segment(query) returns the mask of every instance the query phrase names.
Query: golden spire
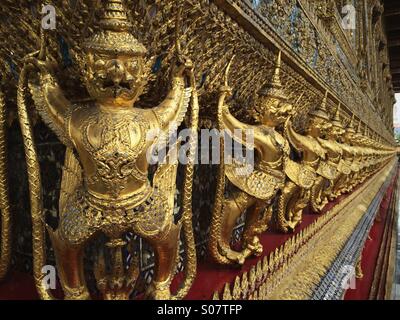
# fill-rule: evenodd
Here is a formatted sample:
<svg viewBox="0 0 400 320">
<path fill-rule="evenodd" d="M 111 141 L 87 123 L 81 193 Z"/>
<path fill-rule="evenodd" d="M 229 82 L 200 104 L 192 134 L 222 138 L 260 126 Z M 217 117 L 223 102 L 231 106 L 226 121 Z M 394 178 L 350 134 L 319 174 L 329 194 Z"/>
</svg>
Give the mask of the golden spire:
<svg viewBox="0 0 400 320">
<path fill-rule="evenodd" d="M 326 90 L 325 93 L 323 100 L 321 104 L 320 109 L 322 111 L 327 112 L 327 102 L 328 94 L 328 90 Z"/>
<path fill-rule="evenodd" d="M 349 124 L 347 128 L 347 132 L 351 133 L 355 133 L 354 126 L 354 121 L 355 117 L 353 113 Z"/>
<path fill-rule="evenodd" d="M 316 117 L 318 117 L 325 120 L 330 120 L 329 117 L 329 115 L 327 111 L 327 105 L 328 91 L 326 90 L 322 101 L 320 106 L 317 106 L 317 108 L 311 112 L 309 113 L 312 115 Z"/>
<path fill-rule="evenodd" d="M 357 131 L 355 132 L 360 133 L 361 133 L 361 119 L 360 119 L 358 124 Z"/>
<path fill-rule="evenodd" d="M 343 128 L 343 125 L 340 118 L 341 103 L 339 103 L 339 104 L 336 111 L 332 122 L 333 126 L 340 128 Z"/>
<path fill-rule="evenodd" d="M 273 75 L 271 81 L 268 83 L 260 90 L 259 95 L 263 97 L 272 97 L 285 101 L 288 99 L 284 92 L 283 93 L 280 75 L 281 71 L 281 65 L 282 55 L 281 51 L 279 51 L 275 63 L 275 67 Z"/>
<path fill-rule="evenodd" d="M 98 23 L 100 30 L 95 33 L 83 43 L 86 50 L 95 52 L 116 54 L 143 55 L 146 53 L 146 48 L 128 31 L 132 28 L 132 24 L 128 20 L 127 12 L 123 4 L 122 0 L 106 0 L 102 14 Z"/>
<path fill-rule="evenodd" d="M 276 59 L 274 74 L 271 83 L 273 87 L 278 88 L 282 87 L 280 76 L 281 66 L 281 55 L 282 55 L 281 51 L 278 52 L 277 61 Z"/>
</svg>

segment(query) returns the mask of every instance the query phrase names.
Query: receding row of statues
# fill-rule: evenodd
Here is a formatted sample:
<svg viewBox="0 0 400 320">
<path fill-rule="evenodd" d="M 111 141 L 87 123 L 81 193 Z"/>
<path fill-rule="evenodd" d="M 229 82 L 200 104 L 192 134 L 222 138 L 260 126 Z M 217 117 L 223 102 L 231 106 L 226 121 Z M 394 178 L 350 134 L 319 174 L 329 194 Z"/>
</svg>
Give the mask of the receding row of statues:
<svg viewBox="0 0 400 320">
<path fill-rule="evenodd" d="M 146 154 L 152 143 L 146 140 L 146 133 L 157 128 L 162 133 L 166 133 L 171 123 L 181 124 L 186 116 L 191 131 L 197 132 L 199 109 L 193 63 L 180 52 L 180 44 L 176 44 L 176 60 L 167 97 L 157 107 L 145 109 L 135 108 L 135 103 L 141 95 L 145 84 L 144 71 L 146 49 L 129 31 L 130 25 L 121 1 L 109 0 L 106 5 L 97 30 L 84 44 L 86 51 L 84 77 L 87 90 L 91 98 L 90 102 L 72 103 L 65 96 L 54 75 L 53 62 L 47 58 L 45 46 L 25 58 L 19 79 L 17 103 L 21 129 L 23 135 L 29 183 L 33 241 L 34 275 L 39 296 L 43 299 L 54 299 L 53 295 L 43 280 L 42 268 L 46 263 L 46 231 L 49 235 L 55 254 L 59 279 L 66 299 L 89 299 L 90 295 L 84 274 L 84 251 L 89 242 L 101 234 L 106 236 L 110 261 L 106 262 L 104 253 L 100 252 L 94 270 L 98 288 L 105 299 L 128 299 L 134 288 L 138 274 L 138 265 L 135 259 L 127 269 L 124 263 L 123 250 L 128 244 L 125 234 L 132 232 L 146 240 L 153 248 L 155 256 L 154 276 L 145 293 L 147 299 L 181 299 L 187 294 L 195 278 L 197 262 L 192 223 L 192 195 L 194 156 L 197 146 L 196 135 L 191 136 L 188 162 L 185 166 L 182 201 L 182 214 L 179 221 L 174 221 L 174 208 L 178 163 L 166 161 L 158 166 L 156 172 L 149 179 L 149 164 Z M 247 257 L 261 255 L 263 251 L 259 236 L 269 228 L 275 228 L 285 233 L 292 231 L 301 223 L 303 210 L 309 207 L 314 213 L 320 213 L 327 203 L 352 190 L 383 166 L 393 154 L 393 149 L 361 131 L 361 120 L 358 126 L 353 117 L 346 124 L 341 117 L 340 104 L 332 119 L 327 109 L 328 91 L 309 115 L 310 121 L 305 132 L 297 132 L 292 120 L 296 108 L 286 96 L 281 81 L 281 52 L 277 56 L 273 78 L 258 94 L 255 107 L 260 115 L 259 125 L 251 125 L 240 121 L 231 114 L 226 101 L 231 94 L 226 71 L 226 80 L 219 93 L 217 122 L 219 130 L 250 129 L 254 132 L 255 166 L 253 171 L 246 175 L 238 174 L 243 163 L 220 163 L 208 248 L 210 256 L 219 264 L 243 264 Z M 59 139 L 67 148 L 63 170 L 59 206 L 59 225 L 55 231 L 45 224 L 42 205 L 40 169 L 26 103 L 27 94 L 32 96 L 35 107 L 42 119 L 57 135 Z M 185 246 L 185 277 L 176 293 L 171 293 L 170 286 L 177 268 L 180 238 Z M 245 213 L 245 223 L 240 251 L 232 246 L 231 239 L 238 218 Z M 9 215 L 6 200 L 2 197 L 2 221 Z M 228 184 L 232 185 L 233 192 L 225 192 Z M 234 137 L 245 146 L 247 141 Z"/>
</svg>

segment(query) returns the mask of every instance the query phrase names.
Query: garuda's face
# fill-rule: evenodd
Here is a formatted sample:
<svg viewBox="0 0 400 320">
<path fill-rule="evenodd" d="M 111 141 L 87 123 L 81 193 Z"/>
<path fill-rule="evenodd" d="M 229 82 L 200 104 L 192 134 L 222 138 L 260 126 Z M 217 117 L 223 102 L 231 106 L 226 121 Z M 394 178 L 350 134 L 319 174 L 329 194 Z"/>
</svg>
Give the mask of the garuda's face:
<svg viewBox="0 0 400 320">
<path fill-rule="evenodd" d="M 143 57 L 139 56 L 109 55 L 107 54 L 87 53 L 87 67 L 85 77 L 87 90 L 92 98 L 100 102 L 105 102 L 118 105 L 132 105 L 138 98 L 142 92 L 144 81 L 144 62 Z"/>
<path fill-rule="evenodd" d="M 313 116 L 311 119 L 309 126 L 309 131 L 310 133 L 314 132 L 318 132 L 318 135 L 323 136 L 327 135 L 329 131 L 332 127 L 332 124 L 328 121 L 324 119 L 317 116 Z"/>
<path fill-rule="evenodd" d="M 284 123 L 293 110 L 293 106 L 276 98 L 272 97 L 264 97 L 259 100 L 258 110 L 262 113 L 262 123 L 273 127 Z"/>
<path fill-rule="evenodd" d="M 346 131 L 341 128 L 337 126 L 332 126 L 329 131 L 329 136 L 334 139 L 337 138 L 341 137 L 345 132 Z"/>
</svg>

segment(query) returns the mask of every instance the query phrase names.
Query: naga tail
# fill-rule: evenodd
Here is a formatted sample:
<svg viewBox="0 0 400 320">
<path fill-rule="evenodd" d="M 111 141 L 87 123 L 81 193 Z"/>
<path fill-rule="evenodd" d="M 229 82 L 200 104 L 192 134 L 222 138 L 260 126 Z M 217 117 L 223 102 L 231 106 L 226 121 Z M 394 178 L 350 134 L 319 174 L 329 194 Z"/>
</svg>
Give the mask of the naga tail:
<svg viewBox="0 0 400 320">
<path fill-rule="evenodd" d="M 0 280 L 4 278 L 8 271 L 10 263 L 11 239 L 11 227 L 10 208 L 8 188 L 7 169 L 7 157 L 6 153 L 7 149 L 6 142 L 6 108 L 4 98 L 2 92 L 0 92 L 0 198 L 1 220 L 1 228 L 0 261 Z"/>
<path fill-rule="evenodd" d="M 31 65 L 24 65 L 21 71 L 17 91 L 17 106 L 21 130 L 23 137 L 28 178 L 32 224 L 33 270 L 36 288 L 41 299 L 46 300 L 54 299 L 49 290 L 43 281 L 44 274 L 42 273 L 42 269 L 46 262 L 45 229 L 45 224 L 43 215 L 42 200 L 42 189 L 39 162 L 35 145 L 32 128 L 26 106 L 26 91 L 28 74 L 31 69 Z"/>
<path fill-rule="evenodd" d="M 197 261 L 195 243 L 193 227 L 192 202 L 193 178 L 194 174 L 194 165 L 196 156 L 198 140 L 198 129 L 199 107 L 195 81 L 193 72 L 191 72 L 191 84 L 192 88 L 190 125 L 191 133 L 189 138 L 189 142 L 188 162 L 185 168 L 184 174 L 183 193 L 183 214 L 182 219 L 184 239 L 186 255 L 185 268 L 185 277 L 181 286 L 172 298 L 175 299 L 182 299 L 186 296 L 192 285 L 196 275 L 197 265 Z"/>
<path fill-rule="evenodd" d="M 220 133 L 220 162 L 218 170 L 217 179 L 216 192 L 213 209 L 212 216 L 210 233 L 208 245 L 209 250 L 210 254 L 214 261 L 220 264 L 229 264 L 231 263 L 225 256 L 221 255 L 219 246 L 221 234 L 221 229 L 223 210 L 224 197 L 225 183 L 225 171 L 224 148 L 224 143 L 223 130 L 224 130 L 222 118 L 222 107 L 225 97 L 225 93 L 221 94 L 218 106 L 218 129 Z"/>
<path fill-rule="evenodd" d="M 225 251 L 229 251 L 230 248 L 222 247 L 221 249 L 221 233 L 223 213 L 225 184 L 225 160 L 224 127 L 222 114 L 222 110 L 224 106 L 226 97 L 231 92 L 228 83 L 228 77 L 231 66 L 236 55 L 233 55 L 226 68 L 224 76 L 224 85 L 219 97 L 217 114 L 218 128 L 220 136 L 220 161 L 217 179 L 216 193 L 212 215 L 211 225 L 208 246 L 210 254 L 214 261 L 220 264 L 231 264 L 232 262 L 225 256 L 221 254 L 221 250 Z"/>
</svg>

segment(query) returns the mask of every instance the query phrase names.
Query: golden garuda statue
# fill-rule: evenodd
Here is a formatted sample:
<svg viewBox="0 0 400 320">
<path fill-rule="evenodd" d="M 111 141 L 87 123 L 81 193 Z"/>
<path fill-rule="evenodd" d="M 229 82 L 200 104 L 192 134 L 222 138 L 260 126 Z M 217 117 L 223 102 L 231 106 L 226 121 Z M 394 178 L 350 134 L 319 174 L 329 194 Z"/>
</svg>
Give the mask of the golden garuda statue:
<svg viewBox="0 0 400 320">
<path fill-rule="evenodd" d="M 362 138 L 361 129 L 361 119 L 360 119 L 356 130 L 352 130 L 350 126 L 346 136 L 346 143 L 350 145 L 352 150 L 353 156 L 352 170 L 353 172 L 347 191 L 350 192 L 362 181 L 364 165 L 363 158 L 364 152 L 364 148 L 359 145 L 358 141 Z"/>
<path fill-rule="evenodd" d="M 284 123 L 294 109 L 283 92 L 280 78 L 281 58 L 281 52 L 279 52 L 272 80 L 259 93 L 256 98 L 255 108 L 259 114 L 260 125 L 252 125 L 241 122 L 231 114 L 225 101 L 231 92 L 226 79 L 225 84 L 221 89 L 218 104 L 218 118 L 219 130 L 228 132 L 237 141 L 248 149 L 254 149 L 256 153 L 254 168 L 248 172 L 248 163 L 237 161 L 225 161 L 224 152 L 224 139 L 220 139 L 221 157 L 218 180 L 209 241 L 209 252 L 213 259 L 220 264 L 243 264 L 247 257 L 262 254 L 263 248 L 260 242 L 258 235 L 266 230 L 271 217 L 273 208 L 271 202 L 285 183 L 284 163 L 290 152 L 288 141 L 275 129 Z M 242 251 L 236 251 L 231 248 L 231 237 L 238 218 L 246 211 L 246 218 L 243 235 Z M 231 195 L 225 197 L 225 176 L 236 189 Z M 254 145 L 249 145 L 248 137 L 234 134 L 238 128 L 242 134 L 247 132 L 253 135 Z M 229 70 L 228 66 L 226 76 Z"/>
<path fill-rule="evenodd" d="M 319 174 L 323 178 L 318 185 L 318 194 L 312 193 L 312 197 L 318 201 L 311 201 L 312 207 L 314 212 L 320 212 L 329 200 L 333 200 L 334 198 L 332 194 L 333 187 L 335 182 L 338 178 L 343 170 L 341 161 L 342 159 L 343 152 L 337 140 L 344 132 L 343 128 L 342 128 L 339 116 L 340 112 L 340 104 L 339 104 L 336 112 L 334 118 L 329 120 L 331 126 L 324 135 L 322 135 L 317 139 L 320 144 L 327 152 L 324 167 L 320 166 Z"/>
<path fill-rule="evenodd" d="M 310 204 L 315 211 L 326 204 L 326 198 L 323 191 L 325 179 L 331 178 L 332 170 L 331 166 L 326 161 L 327 157 L 327 153 L 318 140 L 331 126 L 326 108 L 327 98 L 327 91 L 321 103 L 314 111 L 309 113 L 309 122 L 305 132 L 302 134 L 296 131 L 293 125 L 292 117 L 288 118 L 285 124 L 284 133 L 294 151 L 298 156 L 296 160 L 288 158 L 285 165 L 285 173 L 289 178 L 279 198 L 276 216 L 277 227 L 283 232 L 293 231 L 301 222 L 303 210 Z"/>
<path fill-rule="evenodd" d="M 135 263 L 126 270 L 122 257 L 122 250 L 127 244 L 125 234 L 132 231 L 150 243 L 155 253 L 155 265 L 154 276 L 144 295 L 148 299 L 172 299 L 185 297 L 196 273 L 196 262 L 191 213 L 191 202 L 194 156 L 197 140 L 198 105 L 191 60 L 181 55 L 178 40 L 176 46 L 177 62 L 170 79 L 171 87 L 165 100 L 155 108 L 143 109 L 135 107 L 145 85 L 146 49 L 130 32 L 131 26 L 121 0 L 107 0 L 104 5 L 104 10 L 93 35 L 84 41 L 85 55 L 84 81 L 91 99 L 86 102 L 73 103 L 66 98 L 54 75 L 54 64 L 46 56 L 46 47 L 43 41 L 41 50 L 27 56 L 19 78 L 18 99 L 18 110 L 24 141 L 29 180 L 33 234 L 34 271 L 37 289 L 42 299 L 52 299 L 51 295 L 42 282 L 41 268 L 46 263 L 45 246 L 45 227 L 42 209 L 40 171 L 29 119 L 25 106 L 27 83 L 36 108 L 44 121 L 67 147 L 59 203 L 59 227 L 55 230 L 48 228 L 57 263 L 58 272 L 66 299 L 89 299 L 90 295 L 84 278 L 83 265 L 84 249 L 90 240 L 101 234 L 107 237 L 106 249 L 110 251 L 112 274 L 106 272 L 104 256 L 101 251 L 95 270 L 98 287 L 105 299 L 128 299 L 134 287 L 139 268 Z M 172 161 L 172 154 L 179 146 L 171 147 L 167 156 L 150 179 L 148 152 L 163 135 L 167 133 L 171 125 L 179 127 L 191 102 L 191 128 L 194 133 L 190 138 L 189 161 L 185 169 L 182 216 L 179 222 L 174 222 L 174 198 L 176 189 L 177 161 Z M 182 224 L 186 251 L 185 280 L 176 294 L 171 294 L 170 287 L 177 265 Z M 151 132 L 159 132 L 155 139 L 147 139 Z"/>
<path fill-rule="evenodd" d="M 329 182 L 330 184 L 325 193 L 329 200 L 332 201 L 342 194 L 341 193 L 339 187 L 342 181 L 347 181 L 347 177 L 351 172 L 350 164 L 347 160 L 349 155 L 349 148 L 343 144 L 343 136 L 346 131 L 340 117 L 341 104 L 339 103 L 337 110 L 331 122 L 332 126 L 328 133 L 328 138 L 330 142 L 331 147 L 328 151 L 328 156 L 335 165 L 337 170 L 337 174 L 335 178 Z"/>
<path fill-rule="evenodd" d="M 337 197 L 352 190 L 352 186 L 351 182 L 353 177 L 358 173 L 359 167 L 355 160 L 354 150 L 352 144 L 353 134 L 355 134 L 354 125 L 354 114 L 353 114 L 346 128 L 344 128 L 344 132 L 341 137 L 340 142 L 340 146 L 343 152 L 342 158 L 344 165 L 345 170 L 345 174 L 341 174 L 335 182 L 334 190 L 333 193 L 335 197 Z"/>
<path fill-rule="evenodd" d="M 337 162 L 340 157 L 340 151 L 334 143 L 333 141 L 328 139 L 327 136 L 329 130 L 332 126 L 329 115 L 327 111 L 327 104 L 328 92 L 326 92 L 321 105 L 313 112 L 311 112 L 311 122 L 309 128 L 309 138 L 315 138 L 324 151 L 325 155 L 324 157 L 321 152 L 319 162 L 316 170 L 318 176 L 312 188 L 310 195 L 310 204 L 313 211 L 318 213 L 324 208 L 328 201 L 325 191 L 325 186 L 337 177 Z"/>
</svg>

